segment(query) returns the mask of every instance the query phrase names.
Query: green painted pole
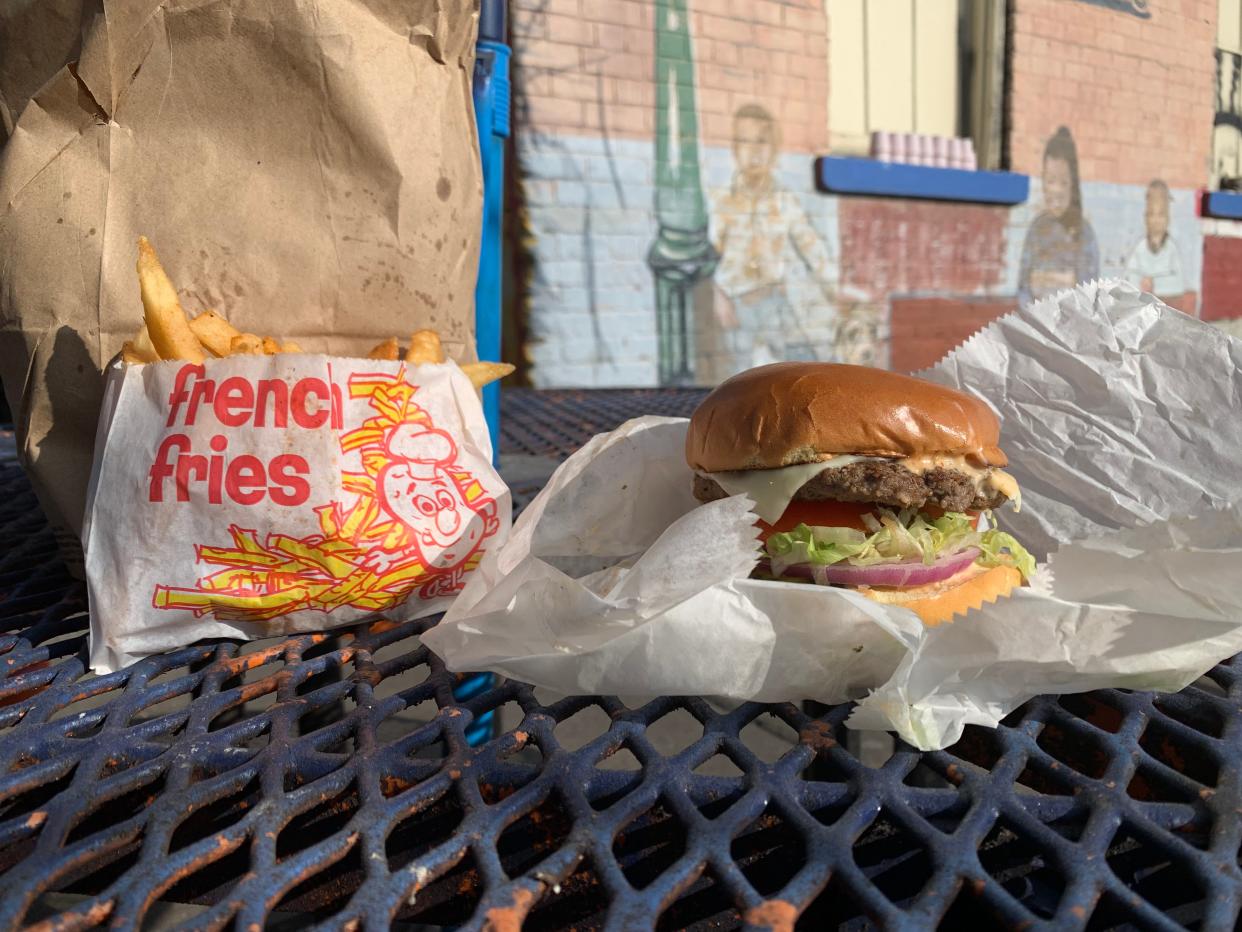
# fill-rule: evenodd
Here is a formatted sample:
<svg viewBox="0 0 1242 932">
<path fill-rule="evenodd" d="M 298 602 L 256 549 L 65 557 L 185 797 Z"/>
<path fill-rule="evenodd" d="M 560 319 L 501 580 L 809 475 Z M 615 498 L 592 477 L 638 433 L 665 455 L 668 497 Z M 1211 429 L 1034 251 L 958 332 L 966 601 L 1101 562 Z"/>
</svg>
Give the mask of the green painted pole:
<svg viewBox="0 0 1242 932">
<path fill-rule="evenodd" d="M 686 0 L 657 0 L 655 26 L 655 73 L 657 116 L 655 147 L 655 211 L 659 228 L 646 257 L 655 279 L 658 344 L 658 378 L 661 385 L 694 384 L 693 291 L 696 284 L 712 274 L 719 258 L 708 237 L 708 215 L 700 177 L 694 66 Z"/>
</svg>

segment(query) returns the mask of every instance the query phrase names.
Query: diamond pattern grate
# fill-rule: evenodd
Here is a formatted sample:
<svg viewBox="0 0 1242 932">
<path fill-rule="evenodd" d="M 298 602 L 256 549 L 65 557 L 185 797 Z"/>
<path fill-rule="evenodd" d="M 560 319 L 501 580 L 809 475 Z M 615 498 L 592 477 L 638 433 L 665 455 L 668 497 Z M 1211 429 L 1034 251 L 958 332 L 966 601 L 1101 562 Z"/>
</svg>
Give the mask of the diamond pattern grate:
<svg viewBox="0 0 1242 932">
<path fill-rule="evenodd" d="M 849 749 L 842 706 L 814 717 L 791 704 L 721 709 L 700 698 L 664 698 L 633 708 L 612 697 L 556 698 L 509 680 L 460 704 L 453 699 L 454 678 L 418 641 L 429 622 L 371 624 L 335 633 L 247 643 L 209 642 L 148 659 L 113 675 L 84 672 L 86 616 L 82 589 L 66 577 L 21 471 L 0 465 L 0 618 L 0 928 L 411 928 L 423 925 L 505 928 L 932 928 L 1234 928 L 1240 907 L 1242 668 L 1232 660 L 1175 697 L 1115 690 L 1032 700 L 995 731 L 974 729 L 947 751 L 922 755 L 902 745 L 882 766 L 867 766 Z M 685 413 L 699 393 L 507 392 L 505 452 L 562 457 L 587 435 L 642 411 Z M 469 747 L 465 729 L 492 710 L 506 729 L 483 747 Z M 757 725 L 797 737 L 777 747 L 754 740 Z M 564 433 L 562 447 L 551 445 L 548 423 Z"/>
<path fill-rule="evenodd" d="M 539 391 L 511 389 L 504 393 L 504 407 L 500 430 L 501 452 L 549 456 L 562 460 L 595 434 L 613 429 L 628 419 L 642 415 L 688 417 L 710 390 L 703 388 L 671 388 L 664 389 L 592 390 L 588 389 Z"/>
</svg>

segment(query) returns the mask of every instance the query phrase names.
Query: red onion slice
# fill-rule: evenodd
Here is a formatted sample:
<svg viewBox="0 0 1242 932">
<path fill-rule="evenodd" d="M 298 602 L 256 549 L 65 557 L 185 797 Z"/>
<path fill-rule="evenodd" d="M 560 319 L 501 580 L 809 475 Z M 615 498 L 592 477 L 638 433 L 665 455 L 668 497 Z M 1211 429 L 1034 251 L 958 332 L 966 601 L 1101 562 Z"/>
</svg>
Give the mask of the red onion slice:
<svg viewBox="0 0 1242 932">
<path fill-rule="evenodd" d="M 781 575 L 812 580 L 821 585 L 872 586 L 918 586 L 932 584 L 952 577 L 973 563 L 980 553 L 979 549 L 973 547 L 941 557 L 929 565 L 917 560 L 867 566 L 854 566 L 844 562 L 828 565 L 805 563 L 787 566 Z"/>
</svg>

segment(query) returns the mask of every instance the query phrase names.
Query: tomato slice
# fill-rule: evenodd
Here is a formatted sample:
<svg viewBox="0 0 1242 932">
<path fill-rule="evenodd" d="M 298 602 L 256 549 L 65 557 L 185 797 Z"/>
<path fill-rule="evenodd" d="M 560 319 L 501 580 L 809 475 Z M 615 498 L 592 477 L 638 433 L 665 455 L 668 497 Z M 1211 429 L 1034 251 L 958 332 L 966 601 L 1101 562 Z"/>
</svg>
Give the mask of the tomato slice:
<svg viewBox="0 0 1242 932">
<path fill-rule="evenodd" d="M 807 501 L 793 500 L 779 519 L 771 524 L 760 521 L 759 526 L 761 530 L 760 539 L 765 542 L 771 534 L 791 530 L 801 524 L 823 527 L 847 527 L 865 531 L 866 527 L 862 520 L 862 515 L 872 513 L 877 506 L 873 503 L 835 501 L 837 500 Z"/>
<path fill-rule="evenodd" d="M 793 500 L 777 521 L 771 524 L 759 520 L 760 540 L 765 542 L 771 534 L 792 530 L 800 524 L 822 527 L 844 527 L 867 531 L 862 516 L 885 506 L 866 502 L 847 502 L 834 500 L 808 501 Z M 933 518 L 943 516 L 943 510 L 933 505 L 928 505 L 921 510 L 923 514 Z M 972 527 L 978 528 L 979 512 L 969 512 Z"/>
</svg>

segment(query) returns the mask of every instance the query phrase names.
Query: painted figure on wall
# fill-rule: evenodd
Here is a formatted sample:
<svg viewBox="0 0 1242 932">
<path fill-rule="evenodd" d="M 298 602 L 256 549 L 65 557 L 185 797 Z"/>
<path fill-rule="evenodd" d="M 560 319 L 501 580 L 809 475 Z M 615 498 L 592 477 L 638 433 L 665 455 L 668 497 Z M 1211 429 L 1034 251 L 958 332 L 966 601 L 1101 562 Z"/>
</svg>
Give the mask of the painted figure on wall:
<svg viewBox="0 0 1242 932">
<path fill-rule="evenodd" d="M 1070 130 L 1062 125 L 1047 142 L 1044 153 L 1042 172 L 1044 208 L 1029 228 L 1024 244 L 1018 276 L 1018 299 L 1021 306 L 1100 275 L 1100 255 L 1096 236 L 1083 211 L 1077 152 Z"/>
<path fill-rule="evenodd" d="M 1149 184 L 1146 192 L 1145 233 L 1134 246 L 1126 262 L 1126 279 L 1140 289 L 1163 297 L 1174 298 L 1183 295 L 1186 290 L 1179 250 L 1169 231 L 1171 196 L 1167 183 L 1157 178 Z"/>
<path fill-rule="evenodd" d="M 774 174 L 779 148 L 779 128 L 769 111 L 757 103 L 743 105 L 734 113 L 733 134 L 734 176 L 729 188 L 714 198 L 711 214 L 711 240 L 721 259 L 714 273 L 714 317 L 723 332 L 725 348 L 732 372 L 778 360 L 831 358 L 833 348 L 824 340 L 816 341 L 809 332 L 805 309 L 791 300 L 787 285 L 789 269 L 800 262 L 821 293 L 823 304 L 832 305 L 832 272 L 830 253 L 793 193 L 782 188 Z"/>
</svg>

